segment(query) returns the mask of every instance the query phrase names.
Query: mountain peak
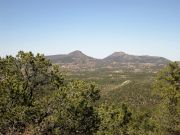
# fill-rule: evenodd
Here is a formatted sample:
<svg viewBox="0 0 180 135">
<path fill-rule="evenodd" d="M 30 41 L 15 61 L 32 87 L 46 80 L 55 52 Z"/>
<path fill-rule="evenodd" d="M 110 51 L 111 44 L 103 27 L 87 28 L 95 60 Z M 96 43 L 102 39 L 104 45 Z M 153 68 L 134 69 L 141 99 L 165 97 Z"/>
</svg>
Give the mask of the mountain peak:
<svg viewBox="0 0 180 135">
<path fill-rule="evenodd" d="M 74 51 L 68 54 L 70 56 L 81 56 L 84 55 L 82 56 L 86 55 L 81 52 L 82 51 L 77 50 L 75 51 Z"/>
<path fill-rule="evenodd" d="M 126 53 L 121 51 L 117 52 L 115 52 L 110 56 L 119 56 L 126 55 Z"/>
</svg>

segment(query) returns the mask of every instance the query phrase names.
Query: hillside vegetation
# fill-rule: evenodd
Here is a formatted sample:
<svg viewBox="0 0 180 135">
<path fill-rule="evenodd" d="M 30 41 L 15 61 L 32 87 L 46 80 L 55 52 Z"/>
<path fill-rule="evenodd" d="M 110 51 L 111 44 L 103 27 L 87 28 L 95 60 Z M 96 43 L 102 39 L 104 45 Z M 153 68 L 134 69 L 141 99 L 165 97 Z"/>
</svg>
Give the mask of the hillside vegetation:
<svg viewBox="0 0 180 135">
<path fill-rule="evenodd" d="M 0 134 L 7 135 L 64 135 L 180 135 L 180 129 L 180 68 L 179 64 L 175 62 L 168 65 L 158 73 L 143 70 L 136 72 L 130 69 L 115 67 L 117 68 L 102 68 L 92 71 L 79 71 L 71 72 L 62 70 L 58 65 L 54 65 L 44 56 L 39 54 L 35 55 L 31 52 L 27 53 L 20 51 L 16 57 L 8 56 L 5 58 L 0 58 Z"/>
</svg>

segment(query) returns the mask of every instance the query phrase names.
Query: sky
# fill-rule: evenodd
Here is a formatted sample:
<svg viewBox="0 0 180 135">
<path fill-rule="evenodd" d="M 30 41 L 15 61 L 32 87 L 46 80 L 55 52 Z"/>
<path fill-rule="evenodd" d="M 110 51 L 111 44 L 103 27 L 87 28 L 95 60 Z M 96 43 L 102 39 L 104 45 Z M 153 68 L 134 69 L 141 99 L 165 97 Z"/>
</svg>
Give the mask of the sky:
<svg viewBox="0 0 180 135">
<path fill-rule="evenodd" d="M 97 58 L 103 58 L 116 51 L 122 51 L 129 54 L 140 55 L 149 55 L 165 57 L 171 60 L 180 60 L 180 0 L 0 0 L 0 56 L 10 55 L 15 55 L 19 50 L 43 53 L 46 55 L 59 54 L 65 54 L 75 50 L 80 50 L 90 56 Z"/>
</svg>

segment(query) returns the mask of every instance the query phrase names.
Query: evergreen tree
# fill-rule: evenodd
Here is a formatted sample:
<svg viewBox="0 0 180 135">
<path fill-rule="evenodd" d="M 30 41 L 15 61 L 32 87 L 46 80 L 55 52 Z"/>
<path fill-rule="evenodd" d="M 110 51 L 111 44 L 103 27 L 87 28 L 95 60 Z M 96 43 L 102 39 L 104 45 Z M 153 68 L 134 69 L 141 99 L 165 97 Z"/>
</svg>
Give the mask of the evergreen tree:
<svg viewBox="0 0 180 135">
<path fill-rule="evenodd" d="M 95 102 L 100 99 L 99 91 L 93 83 L 86 83 L 82 81 L 75 81 L 69 82 L 65 81 L 64 77 L 60 71 L 58 66 L 53 66 L 50 61 L 45 59 L 44 55 L 37 54 L 35 57 L 31 52 L 25 53 L 21 51 L 16 57 L 9 56 L 0 59 L 0 74 L 1 72 L 0 81 L 0 134 L 37 134 L 41 135 L 48 134 L 54 135 L 52 134 L 79 135 L 91 135 L 98 130 L 99 122 L 99 118 L 95 108 Z"/>
<path fill-rule="evenodd" d="M 159 96 L 160 100 L 160 104 L 158 107 L 158 113 L 157 118 L 159 122 L 159 124 L 162 129 L 163 130 L 168 132 L 168 134 L 176 135 L 180 134 L 180 66 L 177 64 L 179 63 L 173 62 L 175 63 L 170 63 L 167 67 L 160 72 L 157 77 L 155 82 L 154 89 L 155 94 Z"/>
</svg>

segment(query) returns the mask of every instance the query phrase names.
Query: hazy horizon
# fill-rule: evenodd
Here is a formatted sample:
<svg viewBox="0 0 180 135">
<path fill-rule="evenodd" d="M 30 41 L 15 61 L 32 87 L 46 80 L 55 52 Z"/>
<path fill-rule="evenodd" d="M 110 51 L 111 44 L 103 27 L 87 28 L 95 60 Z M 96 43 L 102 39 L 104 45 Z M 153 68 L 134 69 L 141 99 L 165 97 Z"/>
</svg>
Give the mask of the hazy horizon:
<svg viewBox="0 0 180 135">
<path fill-rule="evenodd" d="M 79 0 L 55 0 L 51 1 L 47 0 L 26 0 L 28 1 L 20 0 L 0 0 L 0 56 L 11 55 L 9 54 L 15 55 L 20 50 L 27 51 L 31 51 L 34 53 L 42 53 L 46 55 L 66 54 L 76 50 L 80 50 L 87 55 L 97 58 L 103 58 L 115 52 L 120 51 L 126 52 L 127 54 L 140 55 L 160 56 L 172 60 L 180 61 L 180 1 L 176 0 L 146 0 L 148 1 L 140 0 L 91 0 L 87 1 Z"/>
</svg>

